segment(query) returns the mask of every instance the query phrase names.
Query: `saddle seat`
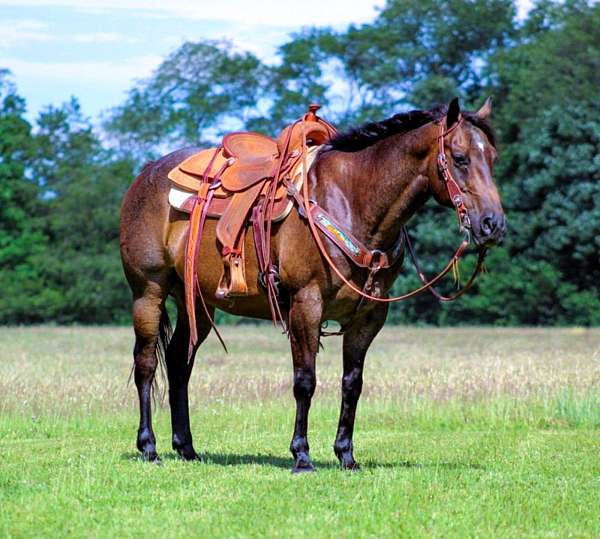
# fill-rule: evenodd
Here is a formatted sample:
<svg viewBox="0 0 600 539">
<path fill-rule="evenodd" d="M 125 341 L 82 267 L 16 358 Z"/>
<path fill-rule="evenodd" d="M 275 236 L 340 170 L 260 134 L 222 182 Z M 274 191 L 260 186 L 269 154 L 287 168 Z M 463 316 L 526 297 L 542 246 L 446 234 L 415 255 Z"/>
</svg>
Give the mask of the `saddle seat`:
<svg viewBox="0 0 600 539">
<path fill-rule="evenodd" d="M 219 170 L 227 166 L 221 175 L 222 196 L 225 190 L 233 193 L 242 191 L 262 180 L 273 177 L 278 159 L 283 153 L 287 153 L 288 160 L 301 157 L 302 138 L 301 125 L 295 124 L 284 129 L 277 140 L 262 134 L 253 132 L 236 132 L 228 134 L 223 139 L 222 150 L 215 158 L 211 167 L 209 166 L 216 150 L 215 148 L 204 150 L 188 158 L 170 172 L 169 177 L 175 184 L 187 189 L 196 191 L 207 172 L 207 179 L 213 179 Z M 306 122 L 307 142 L 308 147 L 324 144 L 332 135 L 323 124 L 316 122 Z M 290 129 L 292 130 L 286 152 L 284 145 Z M 177 168 L 184 174 L 177 174 Z M 284 162 L 282 168 L 286 167 Z"/>
<path fill-rule="evenodd" d="M 217 148 L 209 148 L 191 156 L 170 172 L 168 177 L 174 183 L 169 192 L 169 202 L 172 207 L 185 213 L 191 213 L 198 191 L 202 182 L 201 177 L 188 171 L 187 162 L 208 162 Z M 222 185 L 214 190 L 214 196 L 208 211 L 208 218 L 220 219 L 227 210 L 234 197 L 238 196 L 238 192 L 226 190 Z M 281 182 L 276 190 L 274 211 L 272 220 L 276 222 L 283 220 L 289 213 L 293 205 L 292 200 L 287 197 L 289 189 Z M 302 186 L 302 168 L 303 162 L 300 158 L 289 171 L 287 177 L 299 191 Z M 307 166 L 309 170 L 321 146 L 321 145 L 307 148 Z M 213 168 L 217 168 L 219 163 L 225 161 L 220 153 Z M 259 196 L 264 195 L 267 185 L 263 184 Z"/>
</svg>

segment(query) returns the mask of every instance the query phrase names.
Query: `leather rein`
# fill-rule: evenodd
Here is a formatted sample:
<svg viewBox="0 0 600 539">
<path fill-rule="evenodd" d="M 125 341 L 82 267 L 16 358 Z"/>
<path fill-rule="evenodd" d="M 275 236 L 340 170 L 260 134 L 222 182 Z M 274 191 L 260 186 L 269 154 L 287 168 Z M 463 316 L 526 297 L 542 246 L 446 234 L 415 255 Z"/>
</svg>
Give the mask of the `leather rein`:
<svg viewBox="0 0 600 539">
<path fill-rule="evenodd" d="M 444 138 L 458 127 L 462 121 L 462 116 L 448 129 L 444 130 L 445 116 L 438 122 L 438 151 L 437 162 L 439 171 L 456 212 L 460 227 L 465 233 L 465 237 L 444 269 L 429 281 L 420 267 L 406 227 L 402 226 L 400 236 L 392 248 L 384 252 L 376 249 L 372 250 L 365 246 L 313 200 L 309 198 L 306 152 L 303 152 L 303 172 L 302 197 L 293 185 L 287 182 L 288 192 L 297 202 L 300 215 L 306 218 L 313 237 L 323 258 L 344 284 L 360 296 L 359 308 L 365 299 L 382 303 L 388 303 L 406 300 L 428 290 L 439 300 L 443 302 L 453 301 L 468 291 L 483 268 L 486 250 L 480 248 L 476 267 L 464 287 L 450 296 L 441 295 L 433 287 L 453 269 L 457 275 L 458 261 L 465 251 L 470 242 L 470 223 L 462 191 L 452 175 L 445 154 L 445 145 Z M 380 297 L 372 294 L 373 282 L 377 273 L 394 265 L 401 257 L 405 243 L 422 285 L 413 291 L 394 297 Z M 327 251 L 319 232 L 320 231 L 336 244 L 356 266 L 368 269 L 369 273 L 362 290 L 344 276 Z M 306 149 L 306 134 L 303 128 L 303 144 Z"/>
</svg>

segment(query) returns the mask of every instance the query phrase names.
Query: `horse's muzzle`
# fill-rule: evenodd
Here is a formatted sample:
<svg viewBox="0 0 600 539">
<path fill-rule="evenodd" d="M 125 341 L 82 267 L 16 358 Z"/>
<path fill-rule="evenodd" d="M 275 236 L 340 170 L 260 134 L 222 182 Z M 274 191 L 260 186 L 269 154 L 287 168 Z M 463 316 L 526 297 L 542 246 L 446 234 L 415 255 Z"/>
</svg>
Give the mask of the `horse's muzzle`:
<svg viewBox="0 0 600 539">
<path fill-rule="evenodd" d="M 506 219 L 504 213 L 498 214 L 490 212 L 482 216 L 474 226 L 472 226 L 472 234 L 474 241 L 478 246 L 487 247 L 491 247 L 500 244 L 502 241 L 506 232 Z"/>
</svg>

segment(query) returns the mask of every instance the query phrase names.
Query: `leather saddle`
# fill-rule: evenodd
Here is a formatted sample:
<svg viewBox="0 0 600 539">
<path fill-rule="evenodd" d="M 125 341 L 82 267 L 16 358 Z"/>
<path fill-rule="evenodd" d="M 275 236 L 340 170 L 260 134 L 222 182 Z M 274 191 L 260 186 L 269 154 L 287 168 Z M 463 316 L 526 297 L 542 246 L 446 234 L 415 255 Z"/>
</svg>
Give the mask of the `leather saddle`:
<svg viewBox="0 0 600 539">
<path fill-rule="evenodd" d="M 216 234 L 221 245 L 224 269 L 216 295 L 220 298 L 247 295 L 243 246 L 246 230 L 257 217 L 252 209 L 260 205 L 268 208 L 266 220 L 275 221 L 285 219 L 294 204 L 285 184 L 289 182 L 300 188 L 302 180 L 303 151 L 307 152 L 307 164 L 312 164 L 319 146 L 327 142 L 335 132 L 334 128 L 316 115 L 318 105 L 311 105 L 303 120 L 286 127 L 277 139 L 253 132 L 235 132 L 226 135 L 218 148 L 205 149 L 189 157 L 170 171 L 168 177 L 174 184 L 169 194 L 169 201 L 172 206 L 187 213 L 193 213 L 198 202 L 205 203 L 204 217 L 218 219 Z M 190 238 L 195 233 L 190 229 Z M 261 219 L 265 220 L 263 211 Z"/>
</svg>

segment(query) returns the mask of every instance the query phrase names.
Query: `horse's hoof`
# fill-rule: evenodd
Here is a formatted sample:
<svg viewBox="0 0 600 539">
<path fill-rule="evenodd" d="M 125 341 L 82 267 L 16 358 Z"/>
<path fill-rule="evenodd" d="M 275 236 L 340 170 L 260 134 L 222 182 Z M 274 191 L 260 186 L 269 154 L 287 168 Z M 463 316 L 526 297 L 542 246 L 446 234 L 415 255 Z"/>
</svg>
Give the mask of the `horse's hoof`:
<svg viewBox="0 0 600 539">
<path fill-rule="evenodd" d="M 348 463 L 343 463 L 342 462 L 341 467 L 343 470 L 355 472 L 359 472 L 361 469 L 360 465 L 357 462 L 353 461 Z"/>
<path fill-rule="evenodd" d="M 293 467 L 292 472 L 294 474 L 313 472 L 315 471 L 315 469 L 311 462 L 299 462 Z"/>
<path fill-rule="evenodd" d="M 155 451 L 150 451 L 152 452 L 143 452 L 142 455 L 142 459 L 143 461 L 152 463 L 158 465 L 162 465 L 162 461 L 158 455 Z"/>
<path fill-rule="evenodd" d="M 193 450 L 190 451 L 180 451 L 178 452 L 180 457 L 183 461 L 190 462 L 202 462 L 202 457 Z"/>
</svg>

